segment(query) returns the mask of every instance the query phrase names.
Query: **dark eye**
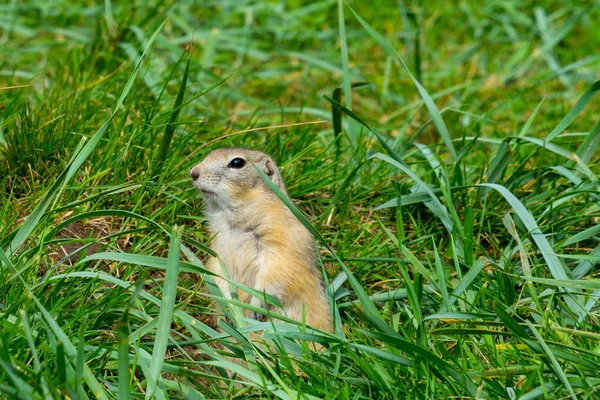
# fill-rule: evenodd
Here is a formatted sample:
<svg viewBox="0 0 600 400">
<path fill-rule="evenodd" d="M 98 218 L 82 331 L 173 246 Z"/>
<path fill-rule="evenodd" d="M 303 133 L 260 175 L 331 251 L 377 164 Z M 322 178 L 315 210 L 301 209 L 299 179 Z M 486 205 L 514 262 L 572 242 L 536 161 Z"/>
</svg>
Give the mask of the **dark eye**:
<svg viewBox="0 0 600 400">
<path fill-rule="evenodd" d="M 239 169 L 243 168 L 246 164 L 246 161 L 242 158 L 233 158 L 228 165 L 229 168 Z"/>
</svg>

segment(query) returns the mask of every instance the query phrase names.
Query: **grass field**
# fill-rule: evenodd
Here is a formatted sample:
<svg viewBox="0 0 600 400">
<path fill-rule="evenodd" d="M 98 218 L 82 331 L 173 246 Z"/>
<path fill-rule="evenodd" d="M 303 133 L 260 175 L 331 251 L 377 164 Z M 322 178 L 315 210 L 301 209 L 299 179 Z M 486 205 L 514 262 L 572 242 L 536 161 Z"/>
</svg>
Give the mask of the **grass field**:
<svg viewBox="0 0 600 400">
<path fill-rule="evenodd" d="M 600 398 L 600 180 L 600 95 L 600 1 L 589 1 L 349 1 L 121 1 L 7 0 L 0 5 L 0 391 L 3 398 L 120 398 L 334 398 L 338 399 L 469 398 Z M 201 196 L 192 186 L 188 170 L 213 148 L 234 145 L 268 151 L 281 166 L 294 204 L 316 237 L 336 321 L 336 335 L 324 334 L 291 322 L 274 325 L 242 320 L 239 306 L 231 304 L 219 331 L 208 325 L 208 316 L 225 312 L 210 305 L 220 294 L 206 289 L 202 264 L 208 255 Z M 250 341 L 250 331 L 263 330 L 268 349 Z M 314 339 L 327 350 L 312 353 L 307 343 Z"/>
</svg>

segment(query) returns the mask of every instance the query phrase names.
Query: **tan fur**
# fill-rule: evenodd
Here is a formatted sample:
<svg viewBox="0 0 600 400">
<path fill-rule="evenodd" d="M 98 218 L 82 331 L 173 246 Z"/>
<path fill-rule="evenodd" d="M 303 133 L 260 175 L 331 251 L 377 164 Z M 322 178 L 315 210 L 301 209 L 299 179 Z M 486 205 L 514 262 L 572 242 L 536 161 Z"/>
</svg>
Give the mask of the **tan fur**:
<svg viewBox="0 0 600 400">
<path fill-rule="evenodd" d="M 231 279 L 277 298 L 283 306 L 285 315 L 297 321 L 301 321 L 303 305 L 307 324 L 328 332 L 332 331 L 331 313 L 319 273 L 315 265 L 315 250 L 311 234 L 298 220 L 263 180 L 252 164 L 269 176 L 275 185 L 287 195 L 287 191 L 280 172 L 275 163 L 267 154 L 259 151 L 240 148 L 223 148 L 210 152 L 202 162 L 193 167 L 191 171 L 195 186 L 202 192 L 206 202 L 205 213 L 208 219 L 210 233 L 216 235 L 210 246 L 220 256 Z M 238 290 L 241 301 L 265 308 L 261 300 Z M 220 264 L 213 257 L 207 264 L 208 269 L 223 276 Z M 243 158 L 247 164 L 239 169 L 227 167 L 233 158 Z M 217 283 L 226 296 L 231 296 L 227 282 L 217 277 Z M 252 315 L 263 320 L 264 316 Z"/>
</svg>

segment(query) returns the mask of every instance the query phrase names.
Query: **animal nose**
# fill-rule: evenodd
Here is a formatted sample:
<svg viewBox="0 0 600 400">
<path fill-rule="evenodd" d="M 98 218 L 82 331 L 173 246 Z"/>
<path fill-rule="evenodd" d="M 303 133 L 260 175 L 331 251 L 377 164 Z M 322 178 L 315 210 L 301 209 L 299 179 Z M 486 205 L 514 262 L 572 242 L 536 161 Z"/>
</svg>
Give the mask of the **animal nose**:
<svg viewBox="0 0 600 400">
<path fill-rule="evenodd" d="M 190 174 L 192 178 L 194 181 L 198 179 L 199 175 L 199 173 L 196 169 L 195 167 L 191 169 Z"/>
</svg>

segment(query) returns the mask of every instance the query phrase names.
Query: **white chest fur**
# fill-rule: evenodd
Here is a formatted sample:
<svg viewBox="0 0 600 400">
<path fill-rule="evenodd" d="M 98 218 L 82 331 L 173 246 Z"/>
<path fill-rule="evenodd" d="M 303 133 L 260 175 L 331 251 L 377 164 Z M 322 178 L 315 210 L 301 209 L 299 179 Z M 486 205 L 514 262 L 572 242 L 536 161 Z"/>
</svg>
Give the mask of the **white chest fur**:
<svg viewBox="0 0 600 400">
<path fill-rule="evenodd" d="M 260 245 L 260 236 L 258 232 L 258 227 L 238 226 L 231 223 L 231 217 L 224 211 L 214 212 L 210 217 L 210 229 L 215 236 L 211 244 L 211 248 L 217 253 L 225 265 L 230 278 L 245 285 L 253 287 L 260 263 L 262 249 Z"/>
</svg>

